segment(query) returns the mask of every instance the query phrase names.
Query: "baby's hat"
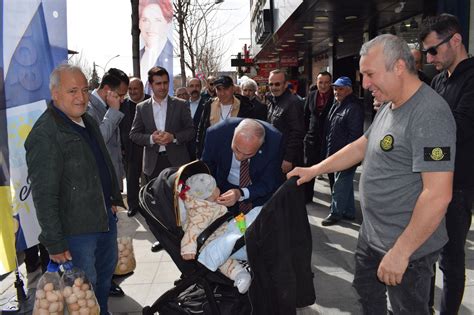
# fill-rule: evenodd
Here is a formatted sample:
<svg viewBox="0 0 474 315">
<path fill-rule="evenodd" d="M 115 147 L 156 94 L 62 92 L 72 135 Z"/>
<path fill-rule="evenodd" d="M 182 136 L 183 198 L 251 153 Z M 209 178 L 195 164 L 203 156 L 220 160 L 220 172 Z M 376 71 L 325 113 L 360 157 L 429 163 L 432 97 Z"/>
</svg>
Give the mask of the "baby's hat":
<svg viewBox="0 0 474 315">
<path fill-rule="evenodd" d="M 186 181 L 186 185 L 190 188 L 187 192 L 190 196 L 195 198 L 202 199 L 206 199 L 211 196 L 213 192 L 216 187 L 216 182 L 214 178 L 210 175 L 205 173 L 201 173 L 190 176 Z"/>
</svg>

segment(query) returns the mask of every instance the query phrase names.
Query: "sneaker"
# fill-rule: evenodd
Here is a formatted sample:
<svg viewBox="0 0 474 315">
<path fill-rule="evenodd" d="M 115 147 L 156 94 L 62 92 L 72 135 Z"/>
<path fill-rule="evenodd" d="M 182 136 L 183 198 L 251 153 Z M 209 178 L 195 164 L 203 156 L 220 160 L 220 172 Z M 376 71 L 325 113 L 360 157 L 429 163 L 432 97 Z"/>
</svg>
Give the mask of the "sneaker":
<svg viewBox="0 0 474 315">
<path fill-rule="evenodd" d="M 336 224 L 340 219 L 333 215 L 334 214 L 329 214 L 326 218 L 322 220 L 321 224 L 323 225 L 321 226 L 330 226 Z"/>
<path fill-rule="evenodd" d="M 251 277 L 249 273 L 245 270 L 243 270 L 238 273 L 237 274 L 234 281 L 234 286 L 238 288 L 239 293 L 243 294 L 247 292 L 251 283 Z"/>
</svg>

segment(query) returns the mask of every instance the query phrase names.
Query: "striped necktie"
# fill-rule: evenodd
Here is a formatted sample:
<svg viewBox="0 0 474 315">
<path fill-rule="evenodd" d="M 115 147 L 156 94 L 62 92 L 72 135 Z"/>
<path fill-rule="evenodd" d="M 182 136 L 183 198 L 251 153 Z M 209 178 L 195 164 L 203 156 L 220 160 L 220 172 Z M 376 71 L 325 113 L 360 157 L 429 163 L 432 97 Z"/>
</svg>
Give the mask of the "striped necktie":
<svg viewBox="0 0 474 315">
<path fill-rule="evenodd" d="M 244 188 L 250 185 L 251 181 L 249 171 L 249 163 L 248 159 L 247 159 L 240 162 L 240 173 L 239 186 L 240 188 Z M 244 213 L 246 213 L 250 210 L 252 209 L 252 204 L 249 202 L 242 201 L 244 202 L 240 202 L 239 206 L 239 210 Z"/>
</svg>

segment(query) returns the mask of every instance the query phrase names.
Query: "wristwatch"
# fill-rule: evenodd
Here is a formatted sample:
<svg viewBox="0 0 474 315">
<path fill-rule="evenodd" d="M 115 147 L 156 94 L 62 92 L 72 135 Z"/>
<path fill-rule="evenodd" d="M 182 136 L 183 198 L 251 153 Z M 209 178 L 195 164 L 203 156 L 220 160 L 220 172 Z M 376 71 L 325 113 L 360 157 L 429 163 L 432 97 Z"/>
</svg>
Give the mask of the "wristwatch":
<svg viewBox="0 0 474 315">
<path fill-rule="evenodd" d="M 175 136 L 176 135 L 172 134 L 173 135 L 173 139 L 172 143 L 175 144 L 179 143 L 178 142 L 178 141 Z"/>
</svg>

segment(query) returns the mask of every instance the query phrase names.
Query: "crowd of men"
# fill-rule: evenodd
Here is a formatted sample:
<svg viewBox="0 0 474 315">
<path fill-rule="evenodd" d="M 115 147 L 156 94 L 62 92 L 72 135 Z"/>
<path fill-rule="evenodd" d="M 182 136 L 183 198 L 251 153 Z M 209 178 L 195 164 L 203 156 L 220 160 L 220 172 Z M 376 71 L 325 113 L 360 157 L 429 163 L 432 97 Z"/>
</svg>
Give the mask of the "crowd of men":
<svg viewBox="0 0 474 315">
<path fill-rule="evenodd" d="M 441 314 L 456 314 L 462 300 L 465 280 L 464 247 L 472 216 L 471 211 L 474 182 L 474 105 L 474 60 L 467 56 L 457 18 L 445 14 L 425 20 L 420 36 L 421 50 L 412 53 L 405 41 L 393 35 L 380 35 L 361 47 L 360 71 L 363 76 L 363 87 L 371 92 L 379 107 L 371 127 L 363 133 L 364 112 L 361 101 L 354 93 L 351 80 L 344 76 L 333 81 L 330 72 L 322 71 L 315 77 L 317 89 L 308 94 L 305 100 L 291 92 L 286 72 L 276 69 L 268 77 L 269 94 L 264 103 L 257 93 L 258 85 L 251 79 L 243 81 L 238 90 L 230 76 L 208 77 L 204 91 L 200 79 L 193 78 L 175 92 L 176 97 L 168 95 L 170 79 L 167 69 L 157 66 L 148 70 L 148 83 L 153 95 L 144 94 L 144 83 L 138 77 L 129 78 L 119 69 L 110 69 L 103 77 L 99 88 L 89 93 L 86 78 L 80 68 L 65 64 L 56 68 L 51 75 L 50 86 L 52 100 L 33 128 L 25 144 L 33 197 L 41 230 L 39 240 L 48 250 L 51 260 L 61 263 L 70 260 L 85 271 L 94 286 L 102 314 L 107 314 L 107 301 L 117 257 L 116 206 L 124 206 L 121 195 L 122 179 L 126 177 L 128 215 L 133 216 L 139 211 L 138 194 L 142 173 L 147 182 L 157 177 L 164 168 L 181 165 L 201 158 L 209 167 L 222 194 L 216 201 L 236 213 L 265 203 L 287 177 L 299 176 L 298 185 L 305 184 L 306 202 L 312 202 L 314 192 L 314 177 L 329 173 L 332 200 L 329 215 L 321 222 L 324 227 L 355 218 L 353 180 L 356 167 L 363 162 L 360 192 L 363 220 L 355 256 L 356 266 L 354 284 L 365 314 L 387 314 L 387 293 L 394 314 L 429 314 L 433 310 L 432 278 L 437 259 L 444 276 Z M 421 81 L 415 58 L 421 52 L 440 72 L 429 86 Z"/>
</svg>

